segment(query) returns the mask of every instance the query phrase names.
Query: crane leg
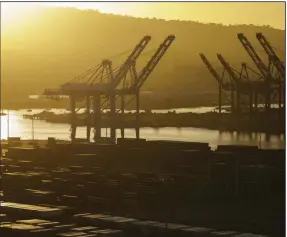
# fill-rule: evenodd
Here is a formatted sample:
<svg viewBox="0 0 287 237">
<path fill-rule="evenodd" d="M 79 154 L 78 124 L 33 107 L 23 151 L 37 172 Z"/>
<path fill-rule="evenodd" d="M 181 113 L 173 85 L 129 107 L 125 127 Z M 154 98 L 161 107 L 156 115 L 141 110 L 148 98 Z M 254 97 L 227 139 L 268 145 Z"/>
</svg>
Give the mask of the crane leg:
<svg viewBox="0 0 287 237">
<path fill-rule="evenodd" d="M 256 91 L 255 90 L 254 97 L 254 109 L 255 113 L 257 113 L 258 103 L 258 95 Z"/>
<path fill-rule="evenodd" d="M 115 142 L 116 138 L 116 134 L 115 123 L 116 123 L 115 118 L 115 96 L 113 93 L 110 97 L 111 114 L 111 138 L 112 142 Z"/>
<path fill-rule="evenodd" d="M 232 88 L 231 93 L 231 110 L 233 114 L 234 112 L 234 91 Z"/>
<path fill-rule="evenodd" d="M 86 110 L 87 118 L 86 122 L 87 128 L 87 135 L 86 133 L 87 137 L 87 142 L 91 141 L 90 140 L 90 97 L 89 94 L 86 98 L 86 106 L 87 106 Z"/>
<path fill-rule="evenodd" d="M 73 144 L 75 142 L 76 132 L 76 119 L 75 102 L 75 98 L 72 94 L 70 97 L 71 114 L 71 140 Z"/>
<path fill-rule="evenodd" d="M 266 112 L 269 113 L 270 109 L 270 93 L 269 89 L 270 91 L 269 87 L 268 90 L 265 96 L 265 100 Z"/>
<path fill-rule="evenodd" d="M 254 113 L 253 112 L 253 92 L 251 91 L 249 95 L 250 102 L 249 100 L 250 104 L 249 106 L 250 108 L 250 114 Z"/>
<path fill-rule="evenodd" d="M 240 92 L 238 88 L 237 91 L 237 96 L 236 101 L 237 103 L 236 108 L 237 106 L 236 110 L 238 114 L 239 113 L 241 112 L 240 109 L 241 111 L 240 98 Z"/>
<path fill-rule="evenodd" d="M 140 127 L 140 123 L 139 118 L 140 114 L 139 107 L 139 91 L 137 91 L 136 94 L 136 139 L 139 139 L 140 133 L 139 135 Z"/>
<path fill-rule="evenodd" d="M 96 95 L 95 97 L 94 95 L 94 111 L 95 133 L 95 141 L 100 139 L 101 137 L 101 100 L 100 95 Z"/>
<path fill-rule="evenodd" d="M 125 103 L 125 99 L 124 95 L 121 95 L 121 107 L 122 117 L 121 122 L 122 120 L 121 127 L 121 137 L 123 138 L 125 137 L 124 124 L 123 126 L 124 118 L 124 111 Z"/>
<path fill-rule="evenodd" d="M 282 101 L 282 86 L 281 82 L 279 82 L 278 93 L 278 99 L 279 109 L 281 109 Z"/>
<path fill-rule="evenodd" d="M 219 95 L 218 100 L 219 114 L 221 114 L 221 109 L 222 95 L 221 85 L 219 83 Z"/>
</svg>

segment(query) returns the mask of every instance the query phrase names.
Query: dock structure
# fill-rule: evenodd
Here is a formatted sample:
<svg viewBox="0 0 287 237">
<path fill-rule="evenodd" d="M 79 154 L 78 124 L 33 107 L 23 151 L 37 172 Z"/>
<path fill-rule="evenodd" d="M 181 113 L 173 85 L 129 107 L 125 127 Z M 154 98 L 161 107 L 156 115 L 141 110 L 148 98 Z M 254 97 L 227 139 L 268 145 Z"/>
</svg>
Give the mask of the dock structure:
<svg viewBox="0 0 287 237">
<path fill-rule="evenodd" d="M 139 118 L 140 96 L 140 89 L 175 39 L 175 35 L 169 35 L 158 48 L 151 58 L 138 74 L 136 67 L 137 60 L 151 39 L 150 36 L 144 36 L 123 64 L 118 68 L 113 69 L 111 60 L 104 60 L 97 66 L 71 81 L 60 86 L 60 88 L 55 90 L 46 89 L 44 95 L 51 97 L 64 96 L 68 96 L 70 100 L 71 120 L 71 139 L 73 143 L 76 138 L 77 116 L 76 101 L 84 101 L 84 107 L 86 108 L 87 128 L 87 142 L 90 138 L 90 130 L 92 126 L 95 130 L 94 137 L 94 141 L 100 141 L 102 137 L 101 130 L 101 119 L 103 110 L 109 111 L 110 117 L 110 141 L 115 143 L 116 137 L 116 132 L 115 123 L 117 119 L 116 113 L 120 112 L 123 116 L 126 107 L 131 100 L 126 101 L 126 97 L 129 96 L 136 100 L 136 116 L 135 127 L 137 140 L 139 137 Z M 120 98 L 120 110 L 116 111 L 116 100 Z M 124 137 L 124 124 L 121 120 L 121 136 Z"/>
<path fill-rule="evenodd" d="M 278 57 L 273 49 L 262 33 L 257 33 L 256 36 L 257 37 L 268 56 L 268 66 L 262 61 L 249 41 L 242 33 L 237 35 L 240 42 L 251 58 L 259 72 L 257 72 L 250 67 L 246 63 L 242 63 L 240 72 L 231 67 L 221 54 L 217 54 L 217 57 L 223 67 L 222 76 L 216 71 L 204 54 L 199 54 L 202 60 L 218 83 L 218 103 L 219 113 L 222 113 L 222 97 L 225 96 L 225 100 L 230 104 L 231 112 L 237 114 L 242 113 L 245 108 L 250 115 L 257 114 L 259 105 L 259 103 L 264 105 L 266 113 L 269 113 L 271 108 L 271 104 L 277 103 L 279 108 L 285 107 L 284 97 L 285 79 L 285 67 L 282 61 Z M 229 75 L 229 80 L 224 80 L 225 71 Z"/>
</svg>

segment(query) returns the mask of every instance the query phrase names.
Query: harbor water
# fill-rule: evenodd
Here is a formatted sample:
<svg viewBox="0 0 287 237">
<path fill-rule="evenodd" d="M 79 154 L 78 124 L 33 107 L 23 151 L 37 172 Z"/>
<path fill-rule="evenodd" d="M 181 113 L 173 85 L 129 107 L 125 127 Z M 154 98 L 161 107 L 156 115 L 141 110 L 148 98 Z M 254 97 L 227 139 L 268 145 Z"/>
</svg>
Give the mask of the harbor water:
<svg viewBox="0 0 287 237">
<path fill-rule="evenodd" d="M 140 137 L 150 140 L 173 140 L 180 141 L 203 142 L 209 143 L 211 147 L 215 147 L 218 145 L 226 145 L 230 144 L 235 145 L 255 145 L 265 149 L 280 149 L 285 148 L 285 139 L 284 135 L 274 135 L 259 133 L 224 132 L 202 128 L 195 128 L 191 127 L 187 128 L 182 128 L 167 127 L 163 128 L 140 128 Z M 7 136 L 12 137 L 21 137 L 21 139 L 33 139 L 45 140 L 49 137 L 54 137 L 61 140 L 70 140 L 70 125 L 66 124 L 48 123 L 42 120 L 35 120 L 23 119 L 22 114 L 32 114 L 41 112 L 43 109 L 28 110 L 6 111 L 2 111 L 8 115 L 1 115 L 1 139 L 7 139 Z M 178 113 L 185 112 L 190 112 L 201 113 L 215 110 L 214 107 L 201 107 L 199 108 L 194 108 L 163 110 L 155 110 L 151 112 L 163 112 L 174 111 Z M 86 138 L 86 127 L 78 127 L 76 135 L 77 138 Z M 136 136 L 134 129 L 125 129 L 125 137 L 132 138 Z M 68 113 L 68 111 L 64 109 L 52 109 L 48 111 L 58 114 L 61 113 Z M 102 136 L 109 136 L 109 129 L 102 128 Z M 120 130 L 117 130 L 117 137 L 120 137 Z"/>
</svg>

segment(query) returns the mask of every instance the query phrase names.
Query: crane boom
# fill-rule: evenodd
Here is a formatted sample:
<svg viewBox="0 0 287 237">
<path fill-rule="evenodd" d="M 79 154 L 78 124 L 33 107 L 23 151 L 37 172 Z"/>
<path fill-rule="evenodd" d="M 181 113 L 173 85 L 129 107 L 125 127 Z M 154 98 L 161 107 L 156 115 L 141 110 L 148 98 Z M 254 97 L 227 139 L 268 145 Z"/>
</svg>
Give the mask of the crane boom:
<svg viewBox="0 0 287 237">
<path fill-rule="evenodd" d="M 268 67 L 266 66 L 258 55 L 249 41 L 244 35 L 243 33 L 239 33 L 238 36 L 238 38 L 245 49 L 257 67 L 260 72 L 263 76 L 267 76 L 269 73 Z"/>
<path fill-rule="evenodd" d="M 121 67 L 120 68 L 116 75 L 114 77 L 113 83 L 111 84 L 112 86 L 112 88 L 116 88 L 124 77 L 128 71 L 131 66 L 136 60 L 140 55 L 147 45 L 151 39 L 151 37 L 149 36 L 145 36 L 134 49 L 132 52 Z"/>
<path fill-rule="evenodd" d="M 220 62 L 221 62 L 225 69 L 232 78 L 233 80 L 236 84 L 240 82 L 240 80 L 237 75 L 236 75 L 231 67 L 226 61 L 221 54 L 217 54 L 217 56 Z"/>
<path fill-rule="evenodd" d="M 273 60 L 274 64 L 278 70 L 282 77 L 284 77 L 285 71 L 285 67 L 283 63 L 279 58 L 268 41 L 262 33 L 256 33 L 256 36 L 260 43 L 263 48 L 269 57 L 269 58 Z"/>
<path fill-rule="evenodd" d="M 160 46 L 152 57 L 143 69 L 138 76 L 137 83 L 133 86 L 137 89 L 138 89 L 142 86 L 158 63 L 161 59 L 172 43 L 174 41 L 175 37 L 174 35 L 169 35 Z"/>
<path fill-rule="evenodd" d="M 202 60 L 207 67 L 208 69 L 218 82 L 221 86 L 223 82 L 222 79 L 215 69 L 214 69 L 208 60 L 205 56 L 204 54 L 199 54 Z"/>
</svg>

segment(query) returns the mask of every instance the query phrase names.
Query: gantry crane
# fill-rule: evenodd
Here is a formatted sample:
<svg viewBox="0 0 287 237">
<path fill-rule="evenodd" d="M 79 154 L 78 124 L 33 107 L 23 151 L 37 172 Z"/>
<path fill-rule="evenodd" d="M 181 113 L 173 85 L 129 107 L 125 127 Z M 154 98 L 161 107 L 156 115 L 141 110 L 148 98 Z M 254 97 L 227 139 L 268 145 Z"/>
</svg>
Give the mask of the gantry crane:
<svg viewBox="0 0 287 237">
<path fill-rule="evenodd" d="M 120 91 L 122 103 L 121 108 L 123 114 L 126 104 L 124 100 L 124 96 L 129 94 L 136 95 L 127 103 L 130 103 L 135 97 L 136 101 L 136 113 L 137 117 L 136 118 L 138 126 L 139 124 L 139 93 L 141 88 L 155 68 L 175 39 L 175 35 L 169 35 L 158 48 L 151 58 L 140 72 L 137 74 L 135 66 L 135 64 L 132 65 L 131 71 L 134 78 L 133 82 L 135 82 L 126 88 L 122 88 Z M 139 135 L 139 130 L 137 126 L 136 131 L 136 136 L 138 139 Z M 124 131 L 122 131 L 122 136 L 124 136 Z"/>
<path fill-rule="evenodd" d="M 233 108 L 233 99 L 234 87 L 233 83 L 224 83 L 223 80 L 223 76 L 221 77 L 220 76 L 216 70 L 213 67 L 210 63 L 208 59 L 206 58 L 204 54 L 200 53 L 202 54 L 199 54 L 202 60 L 212 75 L 214 76 L 218 83 L 219 92 L 218 103 L 219 113 L 221 113 L 221 108 L 222 102 L 221 104 L 222 98 L 222 90 L 232 91 L 231 92 L 231 103 Z M 224 76 L 225 69 L 225 67 L 223 73 Z"/>
<path fill-rule="evenodd" d="M 100 139 L 101 137 L 101 114 L 102 110 L 101 97 L 103 96 L 107 97 L 110 105 L 112 120 L 115 121 L 115 107 L 116 95 L 124 97 L 126 95 L 134 95 L 137 99 L 137 122 L 139 115 L 139 91 L 142 86 L 148 77 L 160 60 L 175 38 L 175 36 L 169 35 L 158 49 L 141 72 L 137 76 L 135 65 L 136 65 L 136 61 L 151 39 L 151 36 L 145 36 L 135 48 L 123 64 L 119 69 L 112 69 L 112 63 L 108 60 L 103 60 L 101 64 L 90 70 L 74 80 L 64 84 L 57 90 L 45 90 L 44 94 L 50 96 L 66 95 L 70 97 L 71 103 L 71 107 L 72 143 L 75 139 L 76 123 L 75 99 L 77 96 L 86 97 L 87 111 L 89 116 L 90 96 L 93 100 L 94 121 L 95 127 L 95 140 Z M 133 76 L 133 82 L 130 86 L 125 85 L 125 79 L 129 70 Z M 111 136 L 112 140 L 115 140 L 115 125 L 112 121 L 111 132 Z M 88 130 L 91 129 L 87 126 L 87 139 L 89 139 L 90 132 Z M 121 89 L 119 86 L 122 81 L 124 85 Z M 122 103 L 122 110 L 124 110 L 125 103 Z M 84 78 L 85 80 L 88 74 L 89 76 L 88 80 L 83 81 Z M 105 77 L 103 77 L 104 72 L 106 72 Z"/>
<path fill-rule="evenodd" d="M 251 93 L 250 97 L 251 103 L 252 105 L 252 94 L 251 90 L 250 85 L 248 82 L 243 81 L 241 75 L 238 77 L 234 70 L 229 64 L 223 57 L 221 54 L 217 54 L 217 57 L 229 75 L 232 81 L 232 83 L 234 86 L 237 97 L 236 98 L 237 105 L 236 108 L 238 113 L 240 110 L 240 99 L 242 99 L 241 96 L 243 94 L 249 94 Z M 231 96 L 233 97 L 233 95 Z M 233 98 L 232 99 L 233 102 Z"/>
<path fill-rule="evenodd" d="M 273 64 L 276 68 L 279 75 L 279 81 L 278 96 L 279 102 L 278 100 L 279 107 L 280 109 L 282 101 L 284 105 L 284 101 L 285 95 L 284 97 L 285 87 L 285 79 L 286 71 L 284 63 L 280 60 L 276 53 L 269 42 L 266 38 L 262 33 L 257 33 L 256 36 L 260 43 L 262 47 L 263 47 L 269 58 L 269 64 L 273 63 Z M 271 66 L 270 64 L 270 66 L 269 69 Z"/>
<path fill-rule="evenodd" d="M 120 97 L 121 99 L 121 109 L 122 115 L 124 115 L 125 107 L 132 101 L 136 98 L 136 116 L 137 124 L 139 124 L 139 91 L 163 56 L 166 52 L 176 37 L 173 35 L 169 35 L 158 48 L 151 58 L 144 67 L 139 73 L 137 73 L 135 61 L 130 61 L 130 66 L 128 70 L 131 72 L 132 83 L 128 85 L 124 82 L 122 88 L 118 88 L 114 87 L 114 93 L 118 96 L 113 98 L 115 100 Z M 126 102 L 125 99 L 126 95 L 134 95 L 130 101 Z M 136 137 L 139 138 L 139 131 L 140 130 L 136 129 Z M 121 136 L 124 137 L 124 129 L 121 129 Z M 101 109 L 107 109 L 108 107 L 107 105 Z M 111 102 L 110 105 L 111 107 Z"/>
<path fill-rule="evenodd" d="M 111 114 L 112 121 L 111 128 L 111 138 L 114 142 L 116 136 L 115 131 L 115 113 L 116 105 L 115 107 L 116 100 L 116 96 L 115 91 L 117 87 L 121 82 L 126 75 L 127 75 L 128 71 L 135 67 L 136 61 L 147 45 L 151 39 L 151 37 L 149 36 L 145 36 L 139 43 L 132 52 L 126 60 L 124 64 L 123 64 L 115 75 L 113 75 L 111 67 L 109 71 L 110 83 L 111 81 L 109 90 L 110 88 L 109 98 Z"/>
<path fill-rule="evenodd" d="M 253 81 L 251 81 L 248 75 L 244 75 L 243 72 L 245 70 L 247 74 L 247 65 L 244 63 L 242 63 L 241 73 L 232 68 L 229 63 L 225 60 L 221 54 L 217 54 L 217 57 L 228 73 L 234 85 L 234 91 L 236 92 L 237 96 L 237 111 L 240 112 L 240 101 L 241 99 L 245 105 L 245 102 L 243 96 L 249 96 L 249 100 L 250 116 L 253 111 L 253 98 L 254 100 L 255 113 L 257 111 L 259 95 L 260 95 L 265 92 L 265 84 L 264 82 L 259 80 Z M 232 101 L 234 101 L 233 94 L 232 95 Z"/>
<path fill-rule="evenodd" d="M 104 60 L 99 64 L 97 66 L 69 82 L 64 84 L 60 86 L 60 89 L 56 90 L 45 90 L 44 95 L 51 96 L 65 95 L 70 97 L 71 107 L 71 120 L 72 130 L 71 137 L 73 142 L 75 140 L 76 130 L 76 109 L 75 111 L 76 99 L 78 97 L 86 97 L 87 110 L 87 117 L 89 117 L 90 103 L 90 98 L 94 99 L 93 100 L 94 122 L 96 126 L 95 133 L 95 139 L 100 139 L 101 135 L 100 121 L 101 119 L 101 96 L 108 96 L 110 100 L 111 108 L 111 113 L 113 117 L 115 109 L 114 100 L 114 89 L 122 80 L 129 69 L 134 63 L 140 55 L 147 45 L 152 38 L 149 36 L 144 36 L 141 40 L 136 46 L 121 67 L 117 70 L 112 70 L 111 60 Z M 87 138 L 89 139 L 90 132 L 90 128 L 91 127 L 87 126 Z M 114 129 L 112 129 L 111 136 L 114 137 Z M 103 75 L 105 74 L 106 81 L 103 80 Z"/>
<path fill-rule="evenodd" d="M 238 33 L 238 38 L 241 43 L 251 58 L 262 75 L 265 82 L 265 89 L 266 87 L 265 96 L 265 107 L 267 111 L 270 109 L 271 105 L 271 95 L 273 92 L 278 90 L 279 98 L 279 100 L 281 100 L 281 91 L 280 86 L 277 80 L 272 76 L 271 72 L 258 55 L 254 48 L 249 41 L 244 35 L 243 33 Z M 279 106 L 281 106 L 281 102 L 279 101 Z"/>
</svg>

